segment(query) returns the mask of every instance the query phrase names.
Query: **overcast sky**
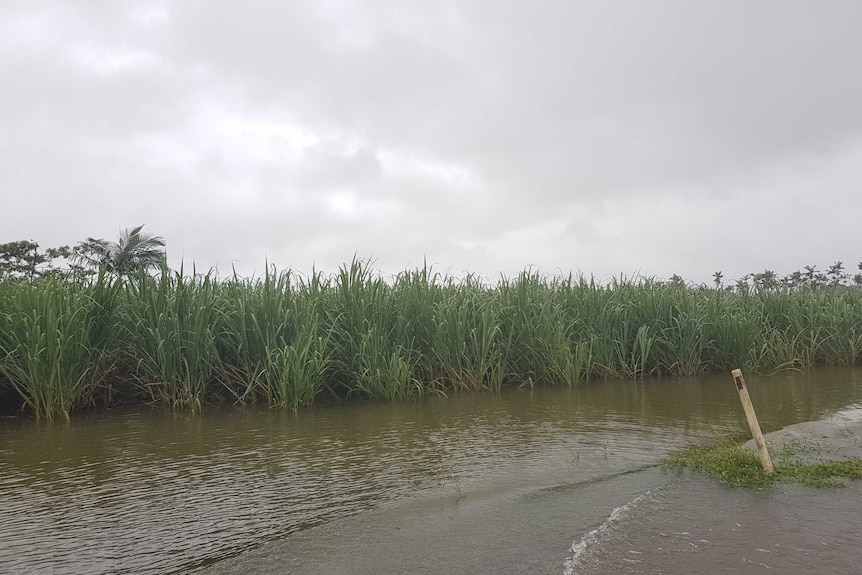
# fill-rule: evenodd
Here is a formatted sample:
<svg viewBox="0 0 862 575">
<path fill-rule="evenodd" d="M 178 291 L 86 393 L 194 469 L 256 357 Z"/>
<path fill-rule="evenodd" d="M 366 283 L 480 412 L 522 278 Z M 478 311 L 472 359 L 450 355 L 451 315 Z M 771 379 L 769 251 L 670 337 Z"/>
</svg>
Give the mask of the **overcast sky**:
<svg viewBox="0 0 862 575">
<path fill-rule="evenodd" d="M 140 224 L 166 239 L 170 263 L 260 275 L 267 260 L 281 268 L 333 270 L 354 256 L 373 257 L 384 274 L 422 265 L 423 260 L 452 275 L 474 272 L 493 278 L 532 266 L 548 273 L 678 275 L 707 283 L 718 269 L 728 278 L 768 268 L 782 275 L 814 263 L 821 269 L 840 259 L 853 271 L 862 259 L 862 3 L 857 0 L 577 1 L 470 0 L 304 1 L 0 0 L 0 243 L 30 238 L 44 247 L 75 243 L 89 236 L 116 240 L 120 229 Z"/>
</svg>

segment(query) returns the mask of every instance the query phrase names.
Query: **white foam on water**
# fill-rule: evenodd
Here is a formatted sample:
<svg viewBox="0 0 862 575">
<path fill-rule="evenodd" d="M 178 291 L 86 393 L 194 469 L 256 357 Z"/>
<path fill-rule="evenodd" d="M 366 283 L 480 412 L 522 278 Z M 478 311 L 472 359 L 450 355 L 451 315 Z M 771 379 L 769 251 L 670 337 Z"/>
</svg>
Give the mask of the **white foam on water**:
<svg viewBox="0 0 862 575">
<path fill-rule="evenodd" d="M 623 519 L 627 514 L 631 510 L 642 501 L 651 495 L 652 490 L 650 490 L 627 503 L 612 510 L 610 514 L 601 525 L 585 534 L 578 540 L 573 542 L 571 548 L 572 556 L 567 559 L 564 564 L 564 575 L 577 575 L 577 569 L 586 553 L 590 548 L 598 543 L 605 537 L 611 533 L 616 523 Z"/>
</svg>

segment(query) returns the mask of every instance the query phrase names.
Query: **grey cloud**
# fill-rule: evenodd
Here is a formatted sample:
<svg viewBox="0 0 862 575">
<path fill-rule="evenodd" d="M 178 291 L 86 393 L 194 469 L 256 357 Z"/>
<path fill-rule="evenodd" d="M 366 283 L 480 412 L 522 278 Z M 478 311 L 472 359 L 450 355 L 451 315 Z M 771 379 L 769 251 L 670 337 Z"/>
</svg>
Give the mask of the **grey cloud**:
<svg viewBox="0 0 862 575">
<path fill-rule="evenodd" d="M 358 252 L 399 267 L 427 256 L 447 267 L 487 273 L 531 264 L 624 272 L 643 268 L 665 274 L 732 266 L 748 272 L 770 259 L 796 267 L 852 242 L 860 179 L 858 142 L 862 142 L 862 75 L 855 73 L 862 40 L 857 31 L 862 9 L 858 2 L 747 1 L 557 2 L 482 1 L 321 3 L 261 1 L 243 3 L 199 0 L 158 5 L 133 2 L 13 2 L 7 13 L 44 31 L 44 35 L 0 40 L 0 71 L 13 87 L 0 93 L 0 180 L 9 209 L 0 219 L 1 241 L 33 236 L 47 245 L 75 241 L 87 235 L 113 236 L 119 226 L 141 224 L 168 238 L 170 254 L 185 253 L 197 261 L 240 261 L 258 270 L 265 254 L 278 263 L 343 261 Z M 221 129 L 227 114 L 275 126 L 286 118 L 313 135 L 314 144 L 294 142 L 289 135 L 237 134 Z M 473 179 L 464 185 L 435 172 L 447 167 L 467 171 Z M 736 215 L 747 240 L 723 237 L 727 220 Z M 332 208 L 333 201 L 356 207 L 352 215 Z M 41 214 L 44 224 L 24 220 L 20 214 Z M 431 166 L 410 169 L 410 157 Z M 165 17 L 141 18 L 151 8 Z"/>
<path fill-rule="evenodd" d="M 173 54 L 187 65 L 211 66 L 214 76 L 236 83 L 254 98 L 298 111 L 306 120 L 343 125 L 379 145 L 409 145 L 436 157 L 468 162 L 508 192 L 591 198 L 599 181 L 604 194 L 648 183 L 706 185 L 793 155 L 823 154 L 862 131 L 862 113 L 854 103 L 862 96 L 862 80 L 851 73 L 859 46 L 853 23 L 862 19 L 862 8 L 852 1 L 819 7 L 813 23 L 809 4 L 788 2 L 736 3 L 548 3 L 538 7 L 517 2 L 414 4 L 410 7 L 437 28 L 438 35 L 410 36 L 384 8 L 366 18 L 368 45 L 339 50 L 338 28 L 305 5 L 249 4 L 198 4 L 177 16 Z"/>
<path fill-rule="evenodd" d="M 314 189 L 324 189 L 336 187 L 364 187 L 372 186 L 379 181 L 382 175 L 382 167 L 375 153 L 367 148 L 362 148 L 352 151 L 346 151 L 331 142 L 325 142 L 306 149 L 300 161 L 301 165 L 296 176 L 297 185 Z"/>
</svg>

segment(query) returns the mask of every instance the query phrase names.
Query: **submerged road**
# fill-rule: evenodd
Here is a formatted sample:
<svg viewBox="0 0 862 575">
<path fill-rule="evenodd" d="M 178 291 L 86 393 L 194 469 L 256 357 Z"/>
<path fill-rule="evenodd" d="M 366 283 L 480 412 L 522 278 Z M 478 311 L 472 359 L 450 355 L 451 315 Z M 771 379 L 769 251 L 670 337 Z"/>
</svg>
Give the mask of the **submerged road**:
<svg viewBox="0 0 862 575">
<path fill-rule="evenodd" d="M 472 574 L 562 574 L 576 553 L 571 550 L 584 536 L 606 524 L 611 510 L 625 506 L 639 497 L 668 487 L 677 481 L 673 476 L 656 469 L 625 474 L 585 484 L 546 489 L 514 496 L 488 497 L 479 501 L 453 493 L 447 500 L 429 501 L 403 507 L 397 507 L 335 522 L 299 533 L 216 564 L 205 570 L 206 575 L 249 574 L 308 574 L 331 573 L 363 575 L 418 574 L 433 575 Z M 588 538 L 588 545 L 597 542 L 601 537 Z"/>
<path fill-rule="evenodd" d="M 599 481 L 483 501 L 462 500 L 387 509 L 314 528 L 223 561 L 203 570 L 206 575 L 249 574 L 454 575 L 596 575 L 612 573 L 683 575 L 701 573 L 806 575 L 812 573 L 856 574 L 861 558 L 862 527 L 857 520 L 862 514 L 862 482 L 854 481 L 844 488 L 811 488 L 788 484 L 761 491 L 729 488 L 710 478 L 688 473 L 680 475 L 653 468 Z"/>
</svg>

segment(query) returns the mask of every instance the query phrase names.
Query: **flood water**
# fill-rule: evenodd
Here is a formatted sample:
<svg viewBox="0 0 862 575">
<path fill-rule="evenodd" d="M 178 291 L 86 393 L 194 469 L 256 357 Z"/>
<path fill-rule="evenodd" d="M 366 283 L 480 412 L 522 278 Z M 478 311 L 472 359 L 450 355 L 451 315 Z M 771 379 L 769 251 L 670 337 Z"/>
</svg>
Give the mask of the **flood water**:
<svg viewBox="0 0 862 575">
<path fill-rule="evenodd" d="M 67 574 L 450 573 L 587 574 L 610 573 L 850 573 L 862 560 L 862 486 L 858 481 L 843 489 L 813 489 L 784 485 L 761 491 L 730 489 L 712 479 L 656 467 L 665 455 L 686 446 L 741 434 L 748 429 L 730 375 L 704 378 L 592 383 L 573 389 L 516 389 L 493 393 L 432 397 L 396 405 L 357 404 L 320 407 L 294 414 L 263 409 L 211 408 L 198 416 L 147 410 L 79 414 L 70 422 L 36 422 L 26 417 L 0 418 L 0 574 Z M 787 373 L 769 377 L 745 377 L 764 432 L 802 421 L 823 418 L 862 401 L 862 371 L 822 369 L 808 374 Z"/>
</svg>

